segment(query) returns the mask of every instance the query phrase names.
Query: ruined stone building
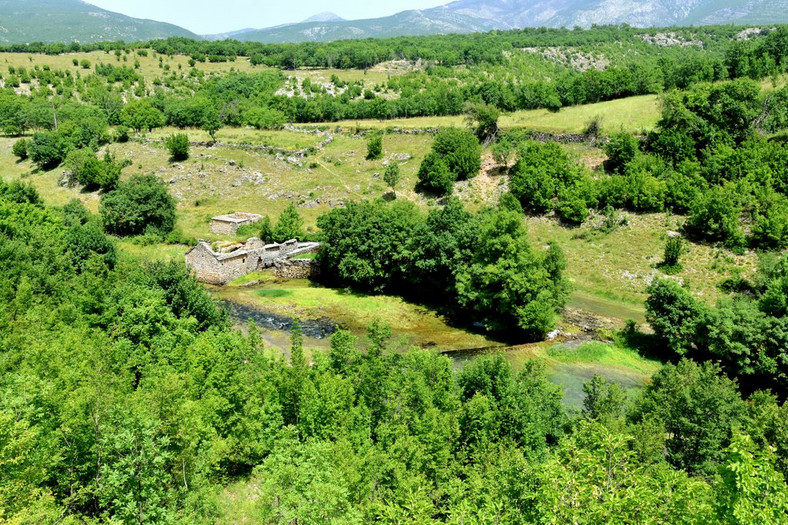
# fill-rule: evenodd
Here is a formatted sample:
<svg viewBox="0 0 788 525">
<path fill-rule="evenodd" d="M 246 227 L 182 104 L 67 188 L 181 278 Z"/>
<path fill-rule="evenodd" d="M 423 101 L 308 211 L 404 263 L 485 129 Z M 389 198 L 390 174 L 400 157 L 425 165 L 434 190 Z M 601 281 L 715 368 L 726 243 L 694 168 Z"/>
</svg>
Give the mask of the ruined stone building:
<svg viewBox="0 0 788 525">
<path fill-rule="evenodd" d="M 257 214 L 237 212 L 230 214 L 213 217 L 210 226 L 210 232 L 217 234 L 232 235 L 236 234 L 240 226 L 254 223 L 260 220 L 262 216 Z"/>
<path fill-rule="evenodd" d="M 213 246 L 204 240 L 200 240 L 198 245 L 187 252 L 185 257 L 186 265 L 199 281 L 211 284 L 222 285 L 251 272 L 267 268 L 290 266 L 311 266 L 312 261 L 306 264 L 286 264 L 292 257 L 303 254 L 317 251 L 320 247 L 319 243 L 310 242 L 300 243 L 295 239 L 279 244 L 272 244 L 264 245 L 259 238 L 251 238 L 244 243 L 238 243 L 225 245 L 217 244 Z M 309 277 L 307 273 L 303 271 L 298 276 Z"/>
</svg>

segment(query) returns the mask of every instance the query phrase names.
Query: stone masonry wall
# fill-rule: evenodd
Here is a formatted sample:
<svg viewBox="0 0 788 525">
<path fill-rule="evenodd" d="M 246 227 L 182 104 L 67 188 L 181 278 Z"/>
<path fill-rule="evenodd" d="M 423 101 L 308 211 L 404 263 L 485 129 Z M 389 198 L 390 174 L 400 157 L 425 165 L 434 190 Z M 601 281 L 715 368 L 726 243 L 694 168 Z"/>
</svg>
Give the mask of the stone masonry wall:
<svg viewBox="0 0 788 525">
<path fill-rule="evenodd" d="M 223 235 L 235 235 L 238 229 L 238 224 L 230 222 L 222 221 L 216 221 L 211 221 L 209 229 L 211 233 Z"/>
<path fill-rule="evenodd" d="M 311 279 L 320 275 L 320 267 L 316 260 L 304 259 L 292 259 L 284 261 L 277 262 L 274 267 L 274 273 L 278 278 L 293 279 Z"/>
</svg>

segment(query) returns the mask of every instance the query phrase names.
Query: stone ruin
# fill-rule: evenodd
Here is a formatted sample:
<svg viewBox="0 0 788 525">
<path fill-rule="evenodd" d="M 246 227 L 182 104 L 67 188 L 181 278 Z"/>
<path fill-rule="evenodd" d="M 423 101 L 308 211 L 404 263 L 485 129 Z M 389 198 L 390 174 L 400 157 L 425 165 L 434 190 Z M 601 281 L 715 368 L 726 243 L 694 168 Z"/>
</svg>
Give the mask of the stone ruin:
<svg viewBox="0 0 788 525">
<path fill-rule="evenodd" d="M 308 264 L 293 264 L 292 258 L 298 255 L 314 252 L 320 248 L 320 244 L 313 242 L 298 242 L 295 238 L 280 244 L 264 244 L 259 238 L 250 238 L 244 243 L 224 244 L 218 243 L 213 246 L 206 241 L 200 240 L 197 246 L 187 252 L 185 258 L 186 265 L 199 281 L 211 284 L 222 285 L 254 271 L 275 267 L 280 273 L 284 267 L 294 266 L 314 268 L 313 261 L 309 260 Z M 307 278 L 313 274 L 302 270 L 297 276 Z"/>
<path fill-rule="evenodd" d="M 258 214 L 238 212 L 230 214 L 217 216 L 212 218 L 209 229 L 211 233 L 217 234 L 232 235 L 236 234 L 240 226 L 257 222 L 263 217 Z"/>
</svg>

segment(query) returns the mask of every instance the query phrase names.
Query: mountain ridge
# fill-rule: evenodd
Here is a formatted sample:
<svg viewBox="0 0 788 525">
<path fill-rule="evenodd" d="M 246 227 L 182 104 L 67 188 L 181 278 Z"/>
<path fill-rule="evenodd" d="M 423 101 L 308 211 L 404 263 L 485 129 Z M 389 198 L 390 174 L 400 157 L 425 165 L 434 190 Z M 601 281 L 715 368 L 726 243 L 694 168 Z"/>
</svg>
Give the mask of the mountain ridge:
<svg viewBox="0 0 788 525">
<path fill-rule="evenodd" d="M 444 5 L 428 9 L 404 11 L 390 16 L 362 20 L 324 21 L 305 21 L 300 23 L 241 32 L 234 36 L 240 40 L 270 43 L 299 42 L 323 42 L 342 39 L 375 38 L 515 29 L 529 27 L 589 27 L 593 25 L 626 24 L 637 27 L 663 27 L 673 25 L 701 25 L 735 23 L 744 24 L 765 24 L 788 23 L 788 0 L 532 0 L 526 3 L 519 0 L 457 0 Z"/>
<path fill-rule="evenodd" d="M 0 0 L 0 44 L 26 43 L 31 42 L 78 42 L 83 43 L 120 40 L 129 41 L 141 41 L 178 36 L 199 39 L 198 35 L 176 25 L 152 20 L 134 18 L 118 13 L 106 10 L 80 0 Z"/>
</svg>

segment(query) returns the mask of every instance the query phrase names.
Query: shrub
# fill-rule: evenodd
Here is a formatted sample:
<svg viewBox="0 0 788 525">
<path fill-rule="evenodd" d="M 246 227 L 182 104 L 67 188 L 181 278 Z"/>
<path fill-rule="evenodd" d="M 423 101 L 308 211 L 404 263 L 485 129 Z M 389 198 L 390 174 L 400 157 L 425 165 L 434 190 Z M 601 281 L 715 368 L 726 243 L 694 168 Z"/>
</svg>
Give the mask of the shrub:
<svg viewBox="0 0 788 525">
<path fill-rule="evenodd" d="M 625 166 L 634 159 L 638 152 L 639 142 L 637 138 L 627 133 L 622 132 L 611 135 L 609 143 L 605 144 L 604 150 L 608 158 L 605 162 L 605 167 L 608 172 L 622 172 Z"/>
<path fill-rule="evenodd" d="M 129 127 L 121 125 L 116 128 L 115 132 L 115 136 L 114 140 L 118 143 L 123 143 L 128 142 L 129 138 Z"/>
<path fill-rule="evenodd" d="M 690 215 L 686 224 L 687 231 L 696 238 L 712 241 L 721 242 L 730 247 L 741 246 L 744 240 L 743 234 L 739 226 L 742 210 L 735 188 L 730 184 L 723 187 L 714 187 L 697 197 L 691 206 Z"/>
<path fill-rule="evenodd" d="M 582 224 L 586 219 L 588 215 L 588 206 L 583 189 L 578 184 L 562 191 L 559 195 L 558 201 L 555 207 L 556 213 L 563 222 L 574 225 Z"/>
<path fill-rule="evenodd" d="M 67 230 L 65 238 L 68 249 L 68 254 L 72 263 L 79 273 L 88 269 L 92 260 L 99 260 L 109 269 L 113 269 L 117 261 L 115 246 L 99 228 L 93 224 L 75 225 Z"/>
<path fill-rule="evenodd" d="M 28 159 L 28 152 L 30 145 L 30 141 L 27 139 L 19 139 L 14 143 L 12 148 L 12 152 L 14 156 L 18 157 L 20 161 Z"/>
<path fill-rule="evenodd" d="M 466 130 L 455 128 L 448 128 L 439 132 L 432 145 L 432 151 L 441 157 L 455 180 L 464 180 L 476 176 L 481 168 L 481 148 L 475 136 Z"/>
<path fill-rule="evenodd" d="M 135 175 L 127 182 L 118 184 L 116 189 L 103 195 L 100 202 L 99 211 L 106 231 L 120 236 L 137 235 L 145 233 L 165 234 L 173 230 L 175 222 L 175 201 L 168 193 L 166 185 L 154 175 Z"/>
<path fill-rule="evenodd" d="M 391 188 L 393 192 L 396 190 L 396 186 L 400 179 L 400 168 L 398 164 L 393 161 L 386 169 L 384 173 L 383 179 L 387 186 Z"/>
<path fill-rule="evenodd" d="M 367 141 L 367 151 L 366 160 L 376 160 L 382 158 L 383 154 L 382 135 L 378 133 L 374 133 L 370 135 Z"/>
<path fill-rule="evenodd" d="M 80 226 L 86 224 L 90 219 L 90 213 L 81 201 L 73 197 L 68 203 L 64 205 L 62 210 L 63 212 L 64 224 L 67 226 Z"/>
<path fill-rule="evenodd" d="M 664 248 L 663 259 L 661 264 L 662 270 L 669 274 L 675 273 L 681 270 L 680 258 L 684 251 L 684 241 L 679 237 L 669 237 Z"/>
<path fill-rule="evenodd" d="M 420 188 L 424 190 L 436 193 L 438 195 L 446 195 L 452 193 L 455 180 L 446 163 L 441 156 L 434 152 L 429 152 L 421 164 L 417 175 Z"/>
<path fill-rule="evenodd" d="M 188 135 L 183 133 L 173 134 L 166 139 L 166 146 L 171 156 L 171 159 L 176 161 L 188 159 L 190 144 Z"/>
</svg>

